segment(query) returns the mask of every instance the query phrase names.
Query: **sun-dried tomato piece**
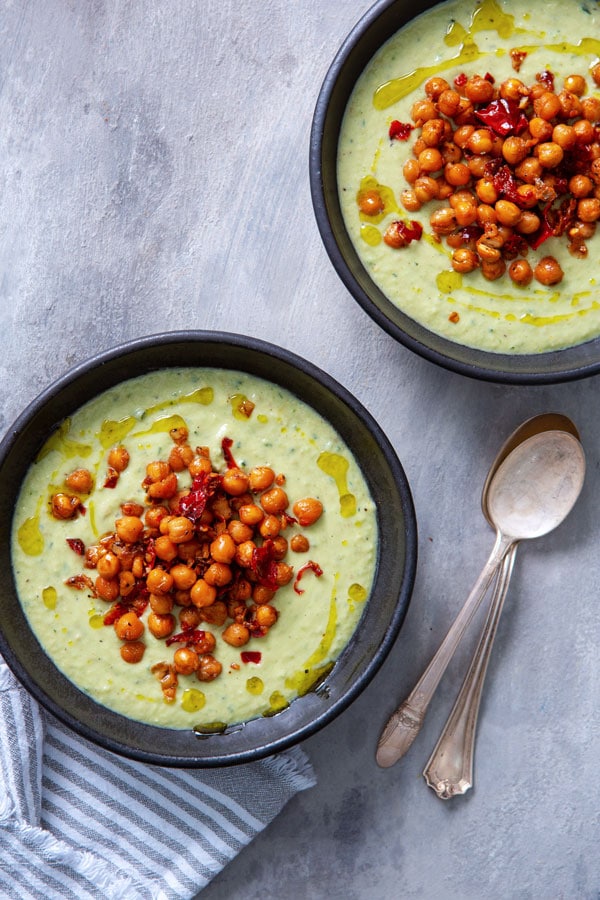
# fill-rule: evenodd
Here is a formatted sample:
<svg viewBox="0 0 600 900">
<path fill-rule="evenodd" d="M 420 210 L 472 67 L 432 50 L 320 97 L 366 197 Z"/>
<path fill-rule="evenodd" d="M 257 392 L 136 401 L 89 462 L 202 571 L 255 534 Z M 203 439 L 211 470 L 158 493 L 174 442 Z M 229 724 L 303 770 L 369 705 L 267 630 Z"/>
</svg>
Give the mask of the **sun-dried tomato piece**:
<svg viewBox="0 0 600 900">
<path fill-rule="evenodd" d="M 305 590 L 298 586 L 301 579 L 306 571 L 313 571 L 317 578 L 323 575 L 323 569 L 316 563 L 310 560 L 300 568 L 297 573 L 294 584 L 294 589 L 296 593 L 303 594 Z"/>
<path fill-rule="evenodd" d="M 407 141 L 414 127 L 411 123 L 404 123 L 397 120 L 393 120 L 389 128 L 389 138 L 403 141 Z"/>
<path fill-rule="evenodd" d="M 278 586 L 276 578 L 277 566 L 275 556 L 275 546 L 272 540 L 268 538 L 261 546 L 254 548 L 251 561 L 251 570 L 254 573 L 259 584 L 272 590 L 277 590 Z"/>
<path fill-rule="evenodd" d="M 85 556 L 85 546 L 82 540 L 78 538 L 67 538 L 66 541 L 69 547 L 76 553 L 81 556 Z"/>
<path fill-rule="evenodd" d="M 499 98 L 492 101 L 485 107 L 475 110 L 476 118 L 501 137 L 521 134 L 528 126 L 528 119 L 515 100 Z"/>
</svg>

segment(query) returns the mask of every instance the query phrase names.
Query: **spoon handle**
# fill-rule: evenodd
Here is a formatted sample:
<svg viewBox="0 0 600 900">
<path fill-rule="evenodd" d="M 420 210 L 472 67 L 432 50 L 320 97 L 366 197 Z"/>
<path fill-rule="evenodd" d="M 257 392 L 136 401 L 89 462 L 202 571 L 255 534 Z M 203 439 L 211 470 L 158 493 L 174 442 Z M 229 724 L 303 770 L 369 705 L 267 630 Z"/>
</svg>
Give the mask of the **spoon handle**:
<svg viewBox="0 0 600 900">
<path fill-rule="evenodd" d="M 458 794 L 463 794 L 473 785 L 473 764 L 476 728 L 482 690 L 496 632 L 513 568 L 517 547 L 516 543 L 506 555 L 496 581 L 490 606 L 480 640 L 456 702 L 435 748 L 423 772 L 426 782 L 441 799 L 449 799 Z"/>
<path fill-rule="evenodd" d="M 399 760 L 409 749 L 421 728 L 431 699 L 471 620 L 486 593 L 487 589 L 505 554 L 514 541 L 498 533 L 493 550 L 480 575 L 438 650 L 411 693 L 389 719 L 379 739 L 376 755 L 376 762 L 383 767 L 389 767 Z"/>
</svg>

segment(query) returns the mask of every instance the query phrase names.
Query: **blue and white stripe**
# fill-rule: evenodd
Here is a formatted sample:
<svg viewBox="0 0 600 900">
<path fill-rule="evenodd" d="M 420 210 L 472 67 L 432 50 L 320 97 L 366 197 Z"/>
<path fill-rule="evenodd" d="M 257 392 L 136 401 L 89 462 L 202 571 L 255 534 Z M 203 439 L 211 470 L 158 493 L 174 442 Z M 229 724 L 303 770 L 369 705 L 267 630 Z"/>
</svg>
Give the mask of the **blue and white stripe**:
<svg viewBox="0 0 600 900">
<path fill-rule="evenodd" d="M 99 900 L 171 900 L 192 897 L 276 816 L 293 794 L 315 785 L 314 772 L 305 754 L 298 748 L 256 763 L 224 769 L 198 770 L 161 768 L 122 758 L 87 742 L 42 711 L 18 683 L 0 657 L 0 900 Z"/>
</svg>

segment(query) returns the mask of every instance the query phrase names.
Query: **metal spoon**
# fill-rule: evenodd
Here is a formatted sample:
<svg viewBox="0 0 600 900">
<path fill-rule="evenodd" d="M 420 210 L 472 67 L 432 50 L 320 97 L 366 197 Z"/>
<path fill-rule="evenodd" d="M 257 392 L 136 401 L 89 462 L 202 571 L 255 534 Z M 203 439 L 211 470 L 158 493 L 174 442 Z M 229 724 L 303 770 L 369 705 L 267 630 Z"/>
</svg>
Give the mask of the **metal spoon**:
<svg viewBox="0 0 600 900">
<path fill-rule="evenodd" d="M 390 718 L 380 737 L 376 757 L 378 764 L 384 767 L 392 765 L 406 753 L 420 729 L 431 698 L 471 619 L 481 602 L 491 581 L 511 547 L 520 540 L 536 538 L 548 533 L 561 523 L 573 506 L 582 488 L 585 471 L 585 458 L 579 441 L 570 433 L 559 431 L 548 431 L 531 437 L 515 448 L 500 465 L 490 481 L 488 496 L 488 510 L 496 531 L 496 540 L 491 553 L 466 601 L 434 657 L 410 695 Z"/>
<path fill-rule="evenodd" d="M 476 727 L 482 690 L 496 632 L 509 584 L 517 549 L 516 543 L 506 555 L 495 583 L 490 606 L 478 645 L 454 706 L 439 739 L 423 772 L 426 782 L 441 799 L 448 799 L 458 794 L 464 794 L 473 784 L 473 765 Z M 579 439 L 578 430 L 568 417 L 553 412 L 536 416 L 526 421 L 508 437 L 491 466 L 483 488 L 481 502 L 483 514 L 492 525 L 488 508 L 488 491 L 490 482 L 500 464 L 512 450 L 522 442 L 535 434 L 550 430 L 560 430 L 569 432 Z"/>
</svg>

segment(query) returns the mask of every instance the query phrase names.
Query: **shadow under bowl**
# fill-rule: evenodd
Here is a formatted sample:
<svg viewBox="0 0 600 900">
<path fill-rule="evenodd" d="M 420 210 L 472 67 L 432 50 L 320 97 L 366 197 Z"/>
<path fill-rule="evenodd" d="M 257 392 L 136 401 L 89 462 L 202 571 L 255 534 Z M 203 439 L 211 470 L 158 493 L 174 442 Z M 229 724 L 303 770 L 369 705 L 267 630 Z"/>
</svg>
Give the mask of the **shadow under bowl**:
<svg viewBox="0 0 600 900">
<path fill-rule="evenodd" d="M 564 382 L 594 375 L 600 371 L 600 338 L 559 350 L 533 354 L 506 354 L 483 351 L 453 342 L 429 330 L 405 314 L 391 302 L 371 278 L 358 256 L 345 225 L 339 201 L 337 174 L 338 141 L 345 109 L 358 79 L 372 58 L 387 40 L 413 18 L 437 5 L 431 0 L 379 0 L 362 17 L 344 41 L 327 72 L 317 100 L 311 131 L 309 164 L 311 193 L 316 220 L 325 248 L 336 271 L 349 292 L 375 322 L 399 342 L 422 357 L 449 370 L 481 380 L 511 384 L 543 384 Z"/>
<path fill-rule="evenodd" d="M 186 767 L 209 767 L 252 761 L 294 745 L 323 727 L 351 703 L 370 681 L 388 653 L 404 621 L 414 582 L 417 558 L 417 530 L 412 499 L 405 473 L 390 443 L 375 421 L 350 393 L 321 370 L 292 353 L 246 336 L 199 331 L 170 333 L 142 338 L 104 352 L 68 372 L 33 401 L 9 430 L 0 446 L 0 516 L 6 524 L 11 521 L 24 476 L 50 432 L 82 405 L 109 388 L 132 377 L 170 367 L 207 367 L 240 370 L 282 386 L 311 406 L 336 429 L 357 459 L 376 505 L 379 536 L 376 570 L 371 594 L 355 634 L 324 681 L 277 715 L 254 719 L 220 734 L 198 735 L 192 731 L 155 727 L 124 717 L 95 702 L 65 677 L 41 648 L 23 613 L 12 574 L 9 528 L 5 530 L 0 545 L 0 561 L 4 571 L 11 574 L 0 599 L 0 651 L 21 683 L 43 706 L 74 731 L 109 750 L 149 763 Z"/>
</svg>

